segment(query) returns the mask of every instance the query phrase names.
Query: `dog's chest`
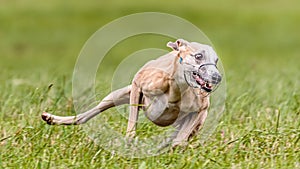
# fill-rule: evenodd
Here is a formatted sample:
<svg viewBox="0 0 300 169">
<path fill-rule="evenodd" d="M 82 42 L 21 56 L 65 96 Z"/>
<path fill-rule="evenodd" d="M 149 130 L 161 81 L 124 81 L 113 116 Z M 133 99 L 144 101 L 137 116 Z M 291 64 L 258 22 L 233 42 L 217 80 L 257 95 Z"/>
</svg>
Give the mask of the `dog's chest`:
<svg viewBox="0 0 300 169">
<path fill-rule="evenodd" d="M 191 90 L 188 91 L 182 94 L 181 99 L 181 101 L 177 104 L 180 104 L 180 111 L 182 112 L 189 113 L 193 112 L 197 112 L 204 106 L 206 99 L 203 99 L 201 95 L 197 94 L 195 91 Z"/>
</svg>

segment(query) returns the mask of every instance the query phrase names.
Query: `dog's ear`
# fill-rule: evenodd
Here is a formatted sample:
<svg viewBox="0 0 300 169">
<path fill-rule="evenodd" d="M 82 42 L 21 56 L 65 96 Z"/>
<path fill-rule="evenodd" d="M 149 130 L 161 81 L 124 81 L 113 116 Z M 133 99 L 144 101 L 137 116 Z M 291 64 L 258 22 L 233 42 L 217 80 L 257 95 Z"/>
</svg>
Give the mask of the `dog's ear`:
<svg viewBox="0 0 300 169">
<path fill-rule="evenodd" d="M 178 46 L 176 42 L 175 43 L 171 42 L 168 42 L 167 45 L 167 47 L 169 47 L 173 49 L 174 50 L 178 51 L 179 50 Z"/>
<path fill-rule="evenodd" d="M 178 40 L 175 41 L 177 42 L 169 42 L 167 43 L 167 47 L 169 47 L 173 49 L 173 50 L 180 51 L 181 49 L 185 49 L 186 43 L 186 41 L 182 39 L 178 39 Z"/>
</svg>

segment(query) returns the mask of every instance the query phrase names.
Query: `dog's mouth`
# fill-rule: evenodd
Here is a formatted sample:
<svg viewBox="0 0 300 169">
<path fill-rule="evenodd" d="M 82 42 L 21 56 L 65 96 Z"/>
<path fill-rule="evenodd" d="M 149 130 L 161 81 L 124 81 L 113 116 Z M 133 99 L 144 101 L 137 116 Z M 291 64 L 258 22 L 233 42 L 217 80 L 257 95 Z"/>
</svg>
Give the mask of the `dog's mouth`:
<svg viewBox="0 0 300 169">
<path fill-rule="evenodd" d="M 212 73 L 211 76 L 207 75 L 205 72 L 197 71 L 186 70 L 184 73 L 185 80 L 188 85 L 194 88 L 198 88 L 204 90 L 205 92 L 210 93 L 216 90 L 220 84 L 222 77 L 219 73 Z"/>
<path fill-rule="evenodd" d="M 195 80 L 198 85 L 200 85 L 201 89 L 202 89 L 209 93 L 210 92 L 211 92 L 213 88 L 213 84 L 210 83 L 201 78 L 201 76 L 196 72 L 192 72 L 192 76 L 194 80 Z"/>
</svg>

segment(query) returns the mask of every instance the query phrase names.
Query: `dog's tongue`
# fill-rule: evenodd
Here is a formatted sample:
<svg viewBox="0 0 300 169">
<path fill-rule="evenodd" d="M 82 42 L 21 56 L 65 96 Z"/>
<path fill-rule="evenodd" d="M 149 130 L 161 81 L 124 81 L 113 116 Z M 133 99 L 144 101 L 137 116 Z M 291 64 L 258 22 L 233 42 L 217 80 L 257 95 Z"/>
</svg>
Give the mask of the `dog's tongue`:
<svg viewBox="0 0 300 169">
<path fill-rule="evenodd" d="M 198 84 L 202 86 L 203 85 L 206 83 L 198 76 L 194 76 L 194 77 Z"/>
</svg>

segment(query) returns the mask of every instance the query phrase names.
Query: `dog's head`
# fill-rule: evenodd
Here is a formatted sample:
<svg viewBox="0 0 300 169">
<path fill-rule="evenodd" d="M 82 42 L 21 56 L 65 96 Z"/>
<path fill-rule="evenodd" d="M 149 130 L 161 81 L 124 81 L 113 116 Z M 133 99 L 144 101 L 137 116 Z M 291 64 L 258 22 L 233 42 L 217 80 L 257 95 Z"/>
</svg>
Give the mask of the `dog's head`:
<svg viewBox="0 0 300 169">
<path fill-rule="evenodd" d="M 182 39 L 179 39 L 175 42 L 168 42 L 167 46 L 172 48 L 173 50 L 178 51 L 178 61 L 183 68 L 186 81 L 189 85 L 196 88 L 200 88 L 204 90 L 209 93 L 215 89 L 221 81 L 222 77 L 217 67 L 218 57 L 216 53 L 211 46 L 201 44 L 194 42 L 188 42 Z"/>
</svg>

